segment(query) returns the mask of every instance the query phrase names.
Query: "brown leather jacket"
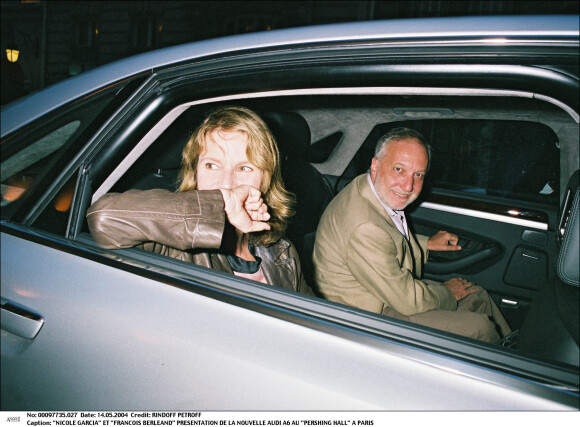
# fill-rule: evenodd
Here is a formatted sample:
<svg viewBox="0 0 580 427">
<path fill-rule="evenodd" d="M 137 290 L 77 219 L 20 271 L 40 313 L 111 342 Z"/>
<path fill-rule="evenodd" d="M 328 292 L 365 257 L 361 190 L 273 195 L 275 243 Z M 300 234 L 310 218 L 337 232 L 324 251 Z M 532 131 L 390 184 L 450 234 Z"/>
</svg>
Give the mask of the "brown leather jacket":
<svg viewBox="0 0 580 427">
<path fill-rule="evenodd" d="M 193 191 L 173 193 L 167 190 L 156 189 L 147 191 L 131 190 L 124 193 L 109 193 L 103 196 L 88 209 L 87 218 L 92 236 L 99 245 L 108 249 L 117 249 L 137 246 L 149 251 L 232 274 L 234 274 L 226 256 L 218 252 L 226 225 L 223 197 L 219 190 L 205 191 Z M 256 246 L 254 253 L 262 259 L 262 270 L 268 283 L 283 288 L 313 295 L 303 276 L 298 255 L 293 245 L 287 241 L 282 239 L 269 247 Z"/>
</svg>

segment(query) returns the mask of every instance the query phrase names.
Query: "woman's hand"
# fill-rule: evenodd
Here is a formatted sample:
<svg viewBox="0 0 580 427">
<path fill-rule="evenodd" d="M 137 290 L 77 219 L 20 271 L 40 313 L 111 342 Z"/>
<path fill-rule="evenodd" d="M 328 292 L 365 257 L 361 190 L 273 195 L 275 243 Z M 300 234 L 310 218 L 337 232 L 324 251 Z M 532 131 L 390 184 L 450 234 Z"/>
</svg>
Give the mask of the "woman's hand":
<svg viewBox="0 0 580 427">
<path fill-rule="evenodd" d="M 226 216 L 229 222 L 236 228 L 244 233 L 248 233 L 260 231 L 269 230 L 271 226 L 266 222 L 270 219 L 270 215 L 267 211 L 267 206 L 261 197 L 260 191 L 248 185 L 243 185 L 232 189 L 220 189 L 224 199 Z"/>
</svg>

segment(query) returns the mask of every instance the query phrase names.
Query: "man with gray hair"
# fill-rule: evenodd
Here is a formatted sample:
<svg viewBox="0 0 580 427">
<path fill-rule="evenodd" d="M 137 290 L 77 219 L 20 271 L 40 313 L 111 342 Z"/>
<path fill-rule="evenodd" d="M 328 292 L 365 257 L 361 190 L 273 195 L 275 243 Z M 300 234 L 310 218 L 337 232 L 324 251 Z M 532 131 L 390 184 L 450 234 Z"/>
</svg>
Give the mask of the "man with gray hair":
<svg viewBox="0 0 580 427">
<path fill-rule="evenodd" d="M 336 196 L 324 212 L 317 230 L 313 258 L 317 292 L 327 299 L 391 317 L 489 342 L 496 343 L 512 331 L 497 307 L 485 290 L 460 277 L 453 278 L 442 283 L 421 279 L 423 266 L 427 259 L 428 250 L 445 251 L 461 251 L 457 235 L 441 230 L 432 237 L 416 236 L 408 229 L 404 209 L 419 196 L 430 162 L 431 148 L 419 132 L 406 128 L 396 128 L 381 137 L 377 143 L 369 172 L 357 177 Z"/>
</svg>

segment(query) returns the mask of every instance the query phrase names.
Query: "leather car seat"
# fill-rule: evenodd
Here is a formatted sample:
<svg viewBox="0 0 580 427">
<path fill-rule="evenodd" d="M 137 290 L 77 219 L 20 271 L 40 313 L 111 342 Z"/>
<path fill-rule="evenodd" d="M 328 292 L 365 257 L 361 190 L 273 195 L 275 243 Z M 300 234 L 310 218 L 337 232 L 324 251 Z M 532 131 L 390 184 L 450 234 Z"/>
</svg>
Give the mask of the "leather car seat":
<svg viewBox="0 0 580 427">
<path fill-rule="evenodd" d="M 579 296 L 580 284 L 580 202 L 579 173 L 577 170 L 571 178 L 567 187 L 563 203 L 559 229 L 562 233 L 557 266 L 557 276 L 552 280 L 548 281 L 542 289 L 541 293 L 533 302 L 530 311 L 519 332 L 518 343 L 519 350 L 576 366 L 579 366 L 579 312 L 580 300 Z"/>
<path fill-rule="evenodd" d="M 289 223 L 286 234 L 298 251 L 303 271 L 308 284 L 313 284 L 313 274 L 312 255 L 316 230 L 320 219 L 333 194 L 331 185 L 319 171 L 309 163 L 308 154 L 311 142 L 310 129 L 307 122 L 300 114 L 293 112 L 266 112 L 262 117 L 267 124 L 276 139 L 281 157 L 281 167 L 283 180 L 287 189 L 296 195 L 296 213 Z"/>
</svg>

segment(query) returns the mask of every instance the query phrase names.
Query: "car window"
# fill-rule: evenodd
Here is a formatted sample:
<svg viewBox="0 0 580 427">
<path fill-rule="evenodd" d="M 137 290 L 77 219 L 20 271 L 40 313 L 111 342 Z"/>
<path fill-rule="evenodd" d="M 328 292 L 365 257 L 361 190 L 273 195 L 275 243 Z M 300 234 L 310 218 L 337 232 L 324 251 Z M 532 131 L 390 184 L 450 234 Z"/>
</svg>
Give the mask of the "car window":
<svg viewBox="0 0 580 427">
<path fill-rule="evenodd" d="M 2 141 L 1 184 L 2 219 L 10 219 L 21 203 L 37 184 L 41 183 L 45 174 L 54 169 L 54 165 L 59 157 L 71 144 L 75 144 L 83 133 L 116 94 L 112 92 L 102 93 L 93 98 L 89 97 L 82 102 L 76 103 L 42 119 L 32 123 L 22 130 Z M 54 211 L 47 216 L 67 216 L 74 189 L 74 179 L 69 181 L 65 187 L 59 190 L 59 194 L 49 206 L 49 210 Z M 58 226 L 50 221 L 41 221 L 50 232 L 64 233 L 63 223 L 67 223 L 61 219 Z"/>
<path fill-rule="evenodd" d="M 80 120 L 74 120 L 34 141 L 1 163 L 1 183 L 2 205 L 3 207 L 17 200 L 23 195 L 55 153 L 66 143 L 78 128 L 80 124 Z"/>
<path fill-rule="evenodd" d="M 317 141 L 314 141 L 309 148 L 308 159 L 311 163 L 322 163 L 326 161 L 330 156 L 335 148 L 343 137 L 343 132 L 339 131 L 331 134 Z"/>
<path fill-rule="evenodd" d="M 554 204 L 558 204 L 559 186 L 560 154 L 558 139 L 552 129 L 542 123 L 522 121 L 482 120 L 438 120 L 416 120 L 383 124 L 377 125 L 369 135 L 349 167 L 355 176 L 366 171 L 373 155 L 375 145 L 380 136 L 395 127 L 404 126 L 420 131 L 433 147 L 431 166 L 428 176 L 431 185 L 435 188 L 495 196 L 512 199 Z"/>
<path fill-rule="evenodd" d="M 53 198 L 50 203 L 33 223 L 34 227 L 62 235 L 65 233 L 68 221 L 78 175 L 78 173 L 75 173 L 58 192 Z"/>
</svg>

